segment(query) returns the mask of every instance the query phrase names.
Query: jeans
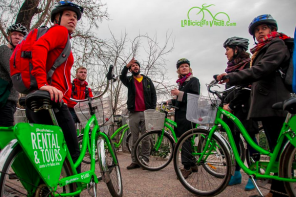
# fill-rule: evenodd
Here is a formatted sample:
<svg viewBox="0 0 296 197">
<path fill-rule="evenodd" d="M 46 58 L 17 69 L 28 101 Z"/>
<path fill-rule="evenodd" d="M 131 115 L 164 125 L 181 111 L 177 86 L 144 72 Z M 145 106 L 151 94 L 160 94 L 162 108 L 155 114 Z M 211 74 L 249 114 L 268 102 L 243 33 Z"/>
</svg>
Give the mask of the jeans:
<svg viewBox="0 0 296 197">
<path fill-rule="evenodd" d="M 6 104 L 1 108 L 0 109 L 0 126 L 5 127 L 13 126 L 14 124 L 14 114 L 16 110 L 16 102 L 8 100 Z"/>
</svg>

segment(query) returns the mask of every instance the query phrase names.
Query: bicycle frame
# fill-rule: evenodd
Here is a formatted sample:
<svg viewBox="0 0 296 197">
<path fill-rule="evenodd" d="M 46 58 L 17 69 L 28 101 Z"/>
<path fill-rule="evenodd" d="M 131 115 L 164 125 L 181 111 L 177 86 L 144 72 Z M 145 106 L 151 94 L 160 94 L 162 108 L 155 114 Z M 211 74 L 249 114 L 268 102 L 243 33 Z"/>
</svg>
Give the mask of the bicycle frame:
<svg viewBox="0 0 296 197">
<path fill-rule="evenodd" d="M 115 147 L 115 148 L 119 148 L 123 140 L 124 135 L 129 128 L 128 124 L 126 124 L 122 126 L 115 131 L 110 138 L 111 140 L 115 138 L 114 137 L 119 133 L 122 132 L 120 139 L 118 143 L 113 142 L 113 143 Z"/>
<path fill-rule="evenodd" d="M 80 194 L 83 189 L 87 188 L 87 183 L 93 182 L 98 183 L 99 181 L 95 173 L 95 165 L 96 143 L 98 137 L 102 137 L 105 141 L 113 159 L 116 165 L 118 162 L 108 137 L 105 133 L 99 131 L 99 125 L 94 114 L 89 120 L 84 130 L 84 134 L 82 147 L 80 155 L 76 162 L 74 164 L 63 137 L 63 134 L 60 128 L 56 126 L 23 123 L 19 123 L 12 127 L 0 127 L 1 134 L 3 134 L 3 137 L 0 141 L 0 148 L 6 147 L 1 152 L 1 158 L 6 159 L 5 155 L 15 147 L 20 144 L 25 153 L 16 158 L 21 162 L 16 162 L 13 164 L 13 168 L 17 176 L 21 177 L 20 180 L 31 196 L 35 192 L 37 187 L 42 179 L 49 187 L 53 192 L 57 191 L 58 186 L 62 187 L 72 183 L 77 183 L 77 190 L 72 193 L 67 193 L 55 194 L 55 196 L 71 196 Z M 50 163 L 51 167 L 49 171 L 46 164 L 41 162 L 43 153 L 39 146 L 45 146 L 52 148 L 56 154 L 54 160 L 55 162 Z M 77 173 L 76 169 L 81 163 L 86 152 L 87 146 L 90 150 L 91 158 L 91 165 L 90 170 L 82 173 Z M 73 174 L 73 175 L 63 178 L 59 181 L 61 169 L 66 156 L 69 161 Z M 29 169 L 24 169 L 22 165 L 25 161 L 34 173 L 29 176 L 24 172 Z M 50 133 L 52 133 L 52 138 L 51 145 L 47 144 L 44 140 L 46 137 L 50 138 L 51 137 Z M 92 130 L 90 143 L 88 133 L 92 124 L 94 124 L 94 128 Z M 56 149 L 53 148 L 54 146 L 60 148 L 57 155 Z M 101 157 L 99 162 L 103 162 L 102 159 Z M 0 162 L 0 170 L 2 169 L 1 164 Z M 42 131 L 44 135 L 40 134 Z M 31 141 L 32 143 L 27 143 Z"/>
<path fill-rule="evenodd" d="M 281 145 L 283 144 L 284 138 L 286 136 L 292 145 L 296 146 L 296 141 L 295 134 L 294 130 L 296 129 L 296 116 L 292 117 L 288 115 L 286 120 L 281 130 L 278 140 L 278 142 L 273 152 L 266 151 L 254 142 L 239 119 L 229 112 L 225 110 L 219 105 L 217 112 L 215 122 L 209 133 L 208 139 L 207 139 L 205 147 L 209 147 L 211 142 L 212 136 L 218 128 L 219 123 L 224 128 L 226 132 L 231 146 L 233 150 L 234 156 L 238 164 L 243 170 L 243 171 L 249 175 L 253 175 L 257 178 L 266 179 L 273 179 L 281 181 L 296 182 L 296 179 L 283 178 L 275 175 L 270 175 L 271 172 L 276 173 L 279 171 L 279 163 L 275 161 L 280 153 L 281 149 Z M 231 131 L 227 124 L 220 118 L 222 114 L 231 119 L 241 132 L 243 136 L 250 145 L 256 150 L 262 154 L 266 155 L 270 157 L 270 162 L 263 162 L 257 161 L 255 164 L 256 170 L 254 171 L 249 168 L 244 164 L 239 155 L 238 150 L 235 144 L 233 136 Z M 202 153 L 200 153 L 201 157 L 199 158 L 198 163 L 205 159 L 203 157 L 208 155 L 208 149 L 204 149 Z M 264 175 L 260 173 L 259 167 L 266 167 Z"/>
</svg>

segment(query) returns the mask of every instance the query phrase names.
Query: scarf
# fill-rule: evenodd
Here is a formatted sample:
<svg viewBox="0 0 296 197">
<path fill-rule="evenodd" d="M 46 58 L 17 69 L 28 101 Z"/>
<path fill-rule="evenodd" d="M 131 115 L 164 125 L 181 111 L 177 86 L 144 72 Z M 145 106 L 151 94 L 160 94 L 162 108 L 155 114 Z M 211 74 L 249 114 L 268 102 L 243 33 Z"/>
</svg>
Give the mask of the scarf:
<svg viewBox="0 0 296 197">
<path fill-rule="evenodd" d="M 188 73 L 187 75 L 183 77 L 178 79 L 176 82 L 179 86 L 182 86 L 183 84 L 186 80 L 187 79 L 192 75 L 192 73 Z"/>
<path fill-rule="evenodd" d="M 230 61 L 226 64 L 228 65 L 226 69 L 225 70 L 226 73 L 228 73 L 232 72 L 236 70 L 240 70 L 244 69 L 244 68 L 251 60 L 250 58 L 240 59 L 242 58 L 238 58 L 232 61 Z"/>
<path fill-rule="evenodd" d="M 263 38 L 259 40 L 257 45 L 254 48 L 250 49 L 250 51 L 253 55 L 252 57 L 250 66 L 252 67 L 253 60 L 255 59 L 259 51 L 267 44 L 273 39 L 277 37 L 278 37 L 283 40 L 288 39 L 286 38 L 290 38 L 290 37 L 282 33 L 274 31 L 267 35 Z"/>
</svg>

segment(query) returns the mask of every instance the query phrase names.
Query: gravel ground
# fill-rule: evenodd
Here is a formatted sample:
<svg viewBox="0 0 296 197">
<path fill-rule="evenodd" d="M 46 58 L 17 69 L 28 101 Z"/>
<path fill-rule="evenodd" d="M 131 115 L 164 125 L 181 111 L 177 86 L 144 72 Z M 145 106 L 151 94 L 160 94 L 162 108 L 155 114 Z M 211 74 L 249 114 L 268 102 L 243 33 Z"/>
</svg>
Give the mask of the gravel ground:
<svg viewBox="0 0 296 197">
<path fill-rule="evenodd" d="M 186 197 L 195 196 L 183 187 L 183 186 L 177 179 L 172 162 L 165 168 L 159 171 L 150 171 L 139 169 L 127 170 L 126 168 L 131 162 L 130 154 L 122 152 L 117 152 L 118 159 L 120 164 L 123 186 L 123 196 L 128 197 L 139 197 L 137 196 L 146 197 L 182 197 L 182 196 Z M 242 172 L 243 177 L 242 184 L 228 187 L 221 193 L 217 196 L 222 197 L 249 197 L 247 196 L 258 194 L 256 190 L 245 192 L 244 188 L 248 180 L 248 178 L 246 174 Z M 98 184 L 99 192 L 99 196 L 106 197 L 111 196 L 105 183 L 103 181 Z M 84 191 L 81 196 L 89 196 L 88 192 Z M 263 194 L 267 194 L 269 190 L 262 189 Z M 271 186 L 268 184 L 264 187 L 268 188 Z M 85 164 L 82 168 L 86 168 Z"/>
</svg>

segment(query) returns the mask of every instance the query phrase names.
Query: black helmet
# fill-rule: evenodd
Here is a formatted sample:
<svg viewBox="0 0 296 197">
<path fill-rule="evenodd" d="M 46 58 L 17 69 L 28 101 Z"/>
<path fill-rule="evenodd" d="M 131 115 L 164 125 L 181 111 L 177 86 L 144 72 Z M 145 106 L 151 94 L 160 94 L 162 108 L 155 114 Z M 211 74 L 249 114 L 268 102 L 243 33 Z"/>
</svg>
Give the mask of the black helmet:
<svg viewBox="0 0 296 197">
<path fill-rule="evenodd" d="M 185 58 L 182 58 L 178 60 L 176 65 L 178 70 L 178 68 L 179 68 L 181 64 L 186 63 L 190 66 L 190 61 L 189 60 Z"/>
<path fill-rule="evenodd" d="M 243 48 L 245 50 L 247 50 L 248 49 L 249 41 L 248 39 L 239 37 L 233 37 L 229 38 L 224 42 L 223 47 L 226 48 L 228 46 L 239 46 Z"/>
<path fill-rule="evenodd" d="M 57 3 L 56 3 L 52 11 L 51 12 L 51 22 L 54 22 L 55 18 L 55 15 L 64 11 L 65 10 L 69 10 L 74 11 L 77 15 L 77 20 L 80 20 L 81 16 L 83 12 L 83 7 L 80 6 L 69 1 L 61 1 Z"/>
<path fill-rule="evenodd" d="M 19 23 L 18 24 L 14 24 L 8 27 L 7 29 L 7 33 L 8 35 L 12 32 L 16 31 L 22 33 L 25 37 L 28 33 L 28 32 L 25 26 L 24 26 Z"/>
<path fill-rule="evenodd" d="M 254 31 L 255 27 L 261 24 L 265 24 L 272 25 L 276 27 L 276 31 L 278 28 L 277 23 L 275 19 L 273 19 L 273 17 L 269 14 L 263 14 L 265 15 L 256 16 L 258 17 L 254 18 L 252 22 L 250 23 L 249 28 L 249 33 L 252 35 L 254 35 Z"/>
</svg>

